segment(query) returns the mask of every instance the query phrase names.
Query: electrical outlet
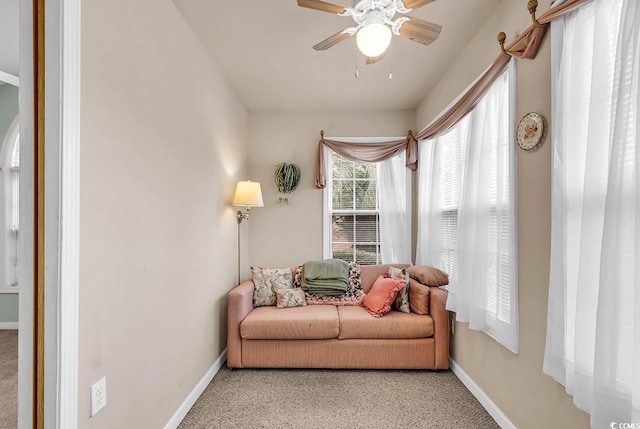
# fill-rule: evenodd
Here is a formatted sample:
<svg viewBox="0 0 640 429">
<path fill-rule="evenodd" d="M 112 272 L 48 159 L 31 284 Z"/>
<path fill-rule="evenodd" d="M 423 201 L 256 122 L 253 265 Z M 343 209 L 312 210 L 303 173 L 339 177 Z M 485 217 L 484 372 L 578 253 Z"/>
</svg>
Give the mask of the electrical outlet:
<svg viewBox="0 0 640 429">
<path fill-rule="evenodd" d="M 91 417 L 95 416 L 106 404 L 107 402 L 106 381 L 106 377 L 102 377 L 100 380 L 91 386 Z"/>
</svg>

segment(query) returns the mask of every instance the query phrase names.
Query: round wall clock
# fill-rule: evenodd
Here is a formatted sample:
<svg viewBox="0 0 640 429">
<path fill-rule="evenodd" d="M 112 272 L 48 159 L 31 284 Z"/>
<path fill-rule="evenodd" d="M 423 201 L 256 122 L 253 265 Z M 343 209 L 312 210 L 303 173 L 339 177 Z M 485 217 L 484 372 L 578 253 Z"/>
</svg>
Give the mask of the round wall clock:
<svg viewBox="0 0 640 429">
<path fill-rule="evenodd" d="M 518 145 L 521 149 L 529 151 L 535 149 L 544 139 L 546 132 L 546 122 L 543 116 L 534 112 L 529 112 L 519 122 L 516 135 Z"/>
</svg>

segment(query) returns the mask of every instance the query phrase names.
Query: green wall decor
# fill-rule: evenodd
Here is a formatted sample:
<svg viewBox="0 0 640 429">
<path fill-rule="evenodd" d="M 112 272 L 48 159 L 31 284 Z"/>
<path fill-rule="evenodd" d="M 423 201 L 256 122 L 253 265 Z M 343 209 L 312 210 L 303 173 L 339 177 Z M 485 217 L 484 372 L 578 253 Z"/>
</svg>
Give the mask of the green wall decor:
<svg viewBox="0 0 640 429">
<path fill-rule="evenodd" d="M 285 205 L 289 203 L 288 197 L 286 195 L 295 190 L 299 183 L 301 175 L 300 167 L 293 163 L 282 162 L 276 166 L 274 177 L 274 180 L 279 192 L 283 195 L 278 198 L 278 203 L 281 205 Z"/>
</svg>

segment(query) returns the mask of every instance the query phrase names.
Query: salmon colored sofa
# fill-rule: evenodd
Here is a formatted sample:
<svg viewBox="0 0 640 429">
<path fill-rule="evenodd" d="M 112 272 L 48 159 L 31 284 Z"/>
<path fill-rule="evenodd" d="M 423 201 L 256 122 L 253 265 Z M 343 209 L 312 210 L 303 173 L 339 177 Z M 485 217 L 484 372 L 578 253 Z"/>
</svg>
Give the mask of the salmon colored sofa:
<svg viewBox="0 0 640 429">
<path fill-rule="evenodd" d="M 429 315 L 408 314 L 393 310 L 380 318 L 372 317 L 363 306 L 308 305 L 300 307 L 279 309 L 274 306 L 253 308 L 253 280 L 246 280 L 228 294 L 228 336 L 227 365 L 231 368 L 367 368 L 390 369 L 449 369 L 449 343 L 448 312 L 445 308 L 446 292 L 437 287 L 429 287 L 428 298 Z M 378 276 L 386 272 L 389 265 L 361 266 L 361 280 L 364 291 L 368 292 Z M 415 287 L 416 280 L 411 279 L 411 287 Z M 392 265 L 401 268 L 408 265 Z"/>
</svg>

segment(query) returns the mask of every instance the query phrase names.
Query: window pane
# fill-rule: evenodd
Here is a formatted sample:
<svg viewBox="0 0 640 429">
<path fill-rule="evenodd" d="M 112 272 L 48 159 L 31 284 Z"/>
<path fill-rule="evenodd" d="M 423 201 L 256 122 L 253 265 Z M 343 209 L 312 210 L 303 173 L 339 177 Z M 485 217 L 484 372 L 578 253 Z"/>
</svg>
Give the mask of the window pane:
<svg viewBox="0 0 640 429">
<path fill-rule="evenodd" d="M 352 210 L 353 206 L 354 194 L 353 181 L 349 180 L 333 180 L 332 197 L 332 204 L 334 210 Z"/>
<path fill-rule="evenodd" d="M 334 243 L 332 249 L 332 259 L 340 259 L 349 262 L 354 261 L 354 250 L 355 246 L 351 244 L 338 244 Z"/>
<path fill-rule="evenodd" d="M 375 265 L 380 263 L 380 258 L 379 245 L 356 245 L 356 262 L 357 262 L 363 265 Z"/>
<path fill-rule="evenodd" d="M 354 222 L 355 220 L 353 215 L 332 215 L 332 243 L 350 243 L 354 242 Z M 337 248 L 334 244 L 333 249 Z"/>
<path fill-rule="evenodd" d="M 377 192 L 376 185 L 375 181 L 369 180 L 355 180 L 356 210 L 375 210 L 377 207 Z"/>
<path fill-rule="evenodd" d="M 377 243 L 379 240 L 379 220 L 377 214 L 373 214 L 371 215 L 359 215 L 355 216 L 355 241 L 359 243 Z"/>
<path fill-rule="evenodd" d="M 352 179 L 354 176 L 354 162 L 340 156 L 332 156 L 332 177 L 339 179 Z"/>
</svg>

